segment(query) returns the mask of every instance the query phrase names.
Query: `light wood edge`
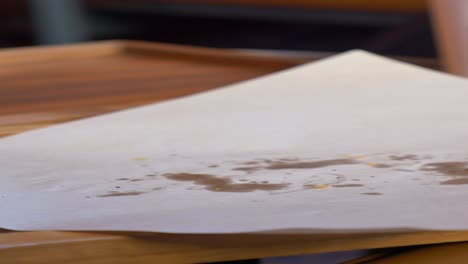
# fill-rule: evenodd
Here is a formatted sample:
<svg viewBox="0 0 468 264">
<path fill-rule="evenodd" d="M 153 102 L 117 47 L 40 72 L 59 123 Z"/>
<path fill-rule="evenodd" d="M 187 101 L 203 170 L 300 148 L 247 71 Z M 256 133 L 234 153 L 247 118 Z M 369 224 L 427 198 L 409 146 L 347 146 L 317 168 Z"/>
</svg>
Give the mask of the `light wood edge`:
<svg viewBox="0 0 468 264">
<path fill-rule="evenodd" d="M 86 263 L 127 263 L 131 261 L 135 263 L 146 261 L 170 261 L 174 263 L 202 262 L 269 257 L 273 256 L 305 254 L 364 249 L 391 247 L 432 243 L 441 243 L 468 240 L 468 232 L 425 232 L 377 234 L 350 234 L 296 235 L 194 235 L 168 234 L 140 234 L 136 235 L 97 233 L 71 232 L 38 231 L 36 232 L 20 232 L 0 233 L 0 259 L 13 261 L 17 263 L 53 263 L 57 262 L 78 263 L 84 259 L 90 261 Z"/>
<path fill-rule="evenodd" d="M 269 51 L 262 51 L 235 49 L 222 49 L 180 45 L 174 44 L 156 43 L 140 41 L 116 40 L 84 43 L 69 45 L 46 46 L 4 49 L 0 51 L 0 66 L 4 66 L 38 62 L 42 62 L 91 58 L 97 58 L 106 56 L 125 55 L 136 56 L 140 55 L 149 58 L 156 56 L 182 56 L 186 59 L 196 59 L 199 61 L 222 61 L 224 65 L 228 63 L 237 64 L 242 63 L 246 64 L 257 65 L 261 64 L 273 67 L 283 67 L 294 66 L 324 58 L 334 55 L 334 53 L 318 52 L 295 52 Z M 435 69 L 439 69 L 432 59 L 422 58 L 410 58 L 393 56 L 394 59 Z"/>
<path fill-rule="evenodd" d="M 76 116 L 65 118 L 58 119 L 54 120 L 50 120 L 37 122 L 24 123 L 16 124 L 0 124 L 0 138 L 24 132 L 35 129 L 41 128 L 58 124 L 79 119 L 81 119 L 92 116 L 93 115 L 83 115 L 81 116 Z"/>
<path fill-rule="evenodd" d="M 11 65 L 27 63 L 27 64 L 41 62 L 60 60 L 69 60 L 85 58 L 90 58 L 111 55 L 117 54 L 123 51 L 126 44 L 124 41 L 102 41 L 103 42 L 73 44 L 71 45 L 57 45 L 33 47 L 9 48 L 0 50 L 0 65 Z"/>
<path fill-rule="evenodd" d="M 153 56 L 182 56 L 186 59 L 191 58 L 208 61 L 221 60 L 225 63 L 244 63 L 267 64 L 273 66 L 293 66 L 310 61 L 310 59 L 300 58 L 294 58 L 276 57 L 260 54 L 254 54 L 228 49 L 223 49 L 209 48 L 171 44 L 156 43 L 141 41 L 112 40 L 110 41 L 104 41 L 66 45 L 57 45 L 33 47 L 13 48 L 0 50 L 0 66 L 42 62 L 79 59 L 118 55 L 143 55 L 147 58 Z"/>
<path fill-rule="evenodd" d="M 0 125 L 0 138 L 9 136 L 23 132 L 48 126 L 50 126 L 57 123 L 49 122 L 39 122 L 37 123 L 28 124 L 10 125 Z"/>
<path fill-rule="evenodd" d="M 289 57 L 272 56 L 271 54 L 257 54 L 241 51 L 243 50 L 231 49 L 208 48 L 195 46 L 187 46 L 174 44 L 156 43 L 137 41 L 125 41 L 124 51 L 131 54 L 152 55 L 159 55 L 182 56 L 186 59 L 189 58 L 195 58 L 200 61 L 208 61 L 219 60 L 224 64 L 231 63 L 236 64 L 243 63 L 256 64 L 254 65 L 265 64 L 272 66 L 279 66 L 283 67 L 288 66 L 293 66 L 311 61 L 311 58 Z"/>
</svg>

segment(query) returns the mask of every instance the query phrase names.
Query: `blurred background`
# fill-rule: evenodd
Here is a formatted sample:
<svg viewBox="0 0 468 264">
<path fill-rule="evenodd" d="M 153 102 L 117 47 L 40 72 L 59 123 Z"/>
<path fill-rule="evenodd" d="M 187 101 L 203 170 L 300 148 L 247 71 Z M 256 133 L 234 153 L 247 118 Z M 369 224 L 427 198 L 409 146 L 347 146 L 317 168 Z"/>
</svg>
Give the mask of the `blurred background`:
<svg viewBox="0 0 468 264">
<path fill-rule="evenodd" d="M 358 48 L 386 55 L 391 55 L 436 58 L 437 54 L 428 6 L 426 0 L 283 0 L 165 0 L 135 0 L 131 1 L 115 0 L 1 0 L 0 5 L 0 48 L 37 45 L 69 43 L 98 40 L 119 39 L 143 40 L 213 47 L 273 50 L 337 52 Z"/>
</svg>

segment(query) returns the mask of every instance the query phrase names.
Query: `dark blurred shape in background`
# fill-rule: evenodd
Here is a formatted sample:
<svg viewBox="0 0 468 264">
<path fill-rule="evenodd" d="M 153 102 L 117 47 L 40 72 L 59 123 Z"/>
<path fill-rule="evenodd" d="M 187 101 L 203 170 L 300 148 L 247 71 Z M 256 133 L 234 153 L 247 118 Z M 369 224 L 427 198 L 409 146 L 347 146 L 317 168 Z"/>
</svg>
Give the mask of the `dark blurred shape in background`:
<svg viewBox="0 0 468 264">
<path fill-rule="evenodd" d="M 359 48 L 383 54 L 425 57 L 436 57 L 430 21 L 424 0 L 394 0 L 390 1 L 350 0 L 336 0 L 282 1 L 278 0 L 236 1 L 182 0 L 174 1 L 140 0 L 133 1 L 101 0 L 2 0 L 0 4 L 0 47 L 8 47 L 79 42 L 95 40 L 116 39 L 133 39 L 196 45 L 233 48 L 326 51 L 336 52 Z"/>
</svg>

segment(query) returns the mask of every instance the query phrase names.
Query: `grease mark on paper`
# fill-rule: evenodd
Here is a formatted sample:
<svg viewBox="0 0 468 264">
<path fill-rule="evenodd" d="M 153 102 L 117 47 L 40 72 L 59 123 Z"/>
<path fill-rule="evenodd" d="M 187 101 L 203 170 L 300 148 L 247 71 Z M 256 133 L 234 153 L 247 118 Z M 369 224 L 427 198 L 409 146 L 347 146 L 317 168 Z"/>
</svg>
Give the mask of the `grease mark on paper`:
<svg viewBox="0 0 468 264">
<path fill-rule="evenodd" d="M 123 192 L 111 191 L 106 194 L 98 195 L 96 196 L 99 197 L 110 197 L 127 196 L 134 196 L 143 194 L 146 192 L 136 191 L 131 191 Z"/>
<path fill-rule="evenodd" d="M 287 183 L 265 183 L 259 182 L 237 183 L 233 183 L 229 177 L 217 177 L 213 175 L 209 174 L 178 173 L 170 173 L 162 175 L 168 179 L 176 181 L 186 181 L 191 182 L 197 185 L 204 186 L 204 189 L 217 192 L 249 192 L 262 190 L 263 191 L 267 191 L 280 190 L 285 188 L 290 185 Z"/>
</svg>

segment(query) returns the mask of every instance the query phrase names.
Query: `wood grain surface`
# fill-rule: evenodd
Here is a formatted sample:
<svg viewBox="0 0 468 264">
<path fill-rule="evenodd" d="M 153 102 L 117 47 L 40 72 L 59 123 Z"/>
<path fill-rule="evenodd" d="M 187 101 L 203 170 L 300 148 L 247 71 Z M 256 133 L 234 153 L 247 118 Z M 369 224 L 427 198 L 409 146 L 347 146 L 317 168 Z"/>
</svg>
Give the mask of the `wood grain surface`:
<svg viewBox="0 0 468 264">
<path fill-rule="evenodd" d="M 306 61 L 302 59 L 273 58 L 266 56 L 245 55 L 238 52 L 229 52 L 200 48 L 188 48 L 171 45 L 116 41 L 92 44 L 58 47 L 15 49 L 0 52 L 0 137 L 47 125 L 104 113 L 200 92 L 231 83 L 256 77 L 296 65 Z"/>
<path fill-rule="evenodd" d="M 95 115 L 200 92 L 231 83 L 252 78 L 303 63 L 311 59 L 288 58 L 200 48 L 190 48 L 170 45 L 117 41 L 61 47 L 33 48 L 0 51 L 0 134 L 5 136 L 39 127 Z M 46 231 L 36 232 L 13 232 L 0 229 L 0 263 L 179 263 L 206 262 L 274 256 L 425 244 L 468 240 L 468 232 L 415 232 L 380 234 L 373 233 L 305 235 L 191 235 L 65 232 Z"/>
<path fill-rule="evenodd" d="M 0 258 L 3 263 L 97 263 L 195 263 L 257 258 L 276 256 L 328 252 L 372 248 L 380 248 L 392 246 L 416 245 L 451 241 L 468 240 L 468 232 L 427 232 L 383 234 L 372 234 L 360 233 L 344 235 L 338 234 L 310 235 L 184 235 L 162 234 L 120 234 L 47 231 L 49 232 L 12 232 L 0 234 Z"/>
</svg>

